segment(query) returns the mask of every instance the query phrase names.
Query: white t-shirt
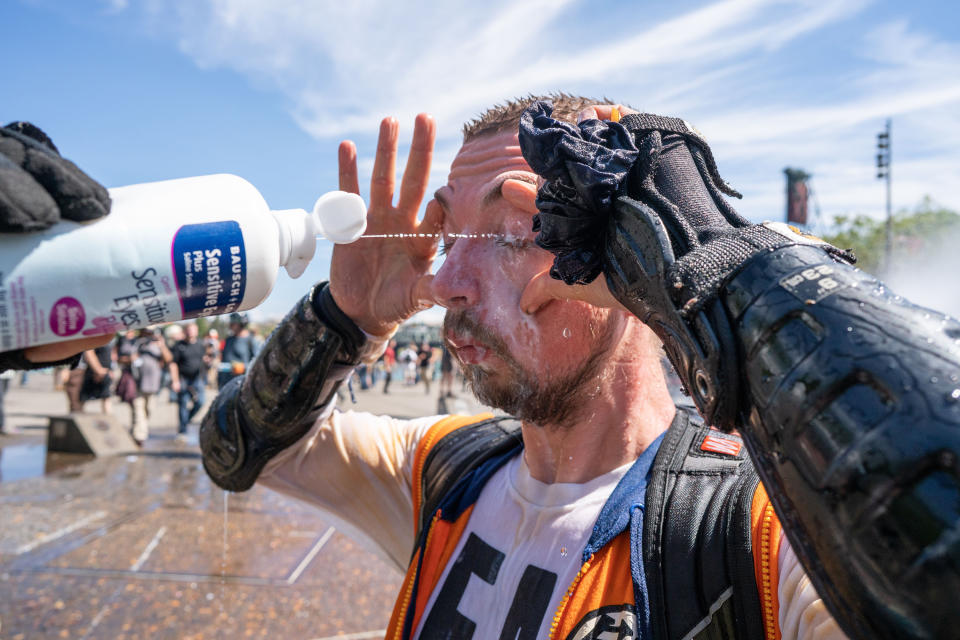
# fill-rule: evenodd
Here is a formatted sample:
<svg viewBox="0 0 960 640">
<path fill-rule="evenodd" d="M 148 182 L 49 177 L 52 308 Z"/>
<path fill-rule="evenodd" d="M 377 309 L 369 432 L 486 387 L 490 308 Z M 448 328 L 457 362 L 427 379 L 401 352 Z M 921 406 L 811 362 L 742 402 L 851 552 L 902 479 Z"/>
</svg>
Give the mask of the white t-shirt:
<svg viewBox="0 0 960 640">
<path fill-rule="evenodd" d="M 257 482 L 320 507 L 346 533 L 351 534 L 402 572 L 406 570 L 414 540 L 412 504 L 412 464 L 418 441 L 441 416 L 407 420 L 356 412 L 342 413 L 329 409 L 302 439 L 273 458 L 265 467 Z M 492 635 L 476 633 L 473 640 L 497 638 L 506 618 L 489 613 L 508 611 L 526 566 L 538 567 L 557 575 L 547 608 L 549 621 L 562 594 L 572 581 L 581 560 L 581 554 L 602 505 L 629 464 L 583 485 L 544 485 L 531 478 L 519 455 L 499 470 L 484 487 L 466 531 L 428 602 L 421 624 L 425 622 L 462 549 L 470 539 L 470 530 L 504 556 L 492 589 L 473 582 L 481 579 L 471 575 L 465 588 L 468 602 L 456 606 L 462 615 L 477 614 L 479 623 L 496 629 Z M 786 539 L 782 537 L 779 556 L 779 621 L 783 639 L 828 640 L 845 638 L 811 584 Z M 556 528 L 529 516 L 536 510 L 545 521 L 556 514 L 563 514 Z M 582 513 L 567 513 L 557 500 L 571 499 L 568 508 Z M 538 543 L 521 539 L 532 532 L 542 534 Z M 538 637 L 547 638 L 543 625 Z"/>
<path fill-rule="evenodd" d="M 547 637 L 553 615 L 581 566 L 582 554 L 601 509 L 616 485 L 633 463 L 628 464 L 583 484 L 567 483 L 546 484 L 533 479 L 522 455 L 514 458 L 494 473 L 482 490 L 463 535 L 428 602 L 415 637 L 420 637 L 424 626 L 433 623 L 439 628 L 454 628 L 457 623 L 475 627 L 472 638 L 499 638 L 509 617 L 510 628 L 539 621 L 537 637 Z M 495 578 L 490 585 L 477 575 Z M 474 566 L 470 566 L 471 557 L 481 559 Z M 438 598 L 442 605 L 435 608 Z"/>
</svg>

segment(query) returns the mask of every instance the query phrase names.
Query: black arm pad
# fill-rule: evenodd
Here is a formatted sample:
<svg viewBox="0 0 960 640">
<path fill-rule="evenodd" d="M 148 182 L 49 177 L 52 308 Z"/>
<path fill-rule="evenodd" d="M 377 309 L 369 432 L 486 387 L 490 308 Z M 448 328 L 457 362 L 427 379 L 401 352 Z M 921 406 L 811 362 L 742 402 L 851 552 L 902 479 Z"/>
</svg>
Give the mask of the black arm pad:
<svg viewBox="0 0 960 640">
<path fill-rule="evenodd" d="M 879 281 L 849 266 L 835 262 L 823 251 L 813 247 L 793 246 L 755 257 L 725 288 L 723 298 L 737 336 L 746 386 L 747 426 L 741 431 L 792 545 L 831 612 L 849 636 L 867 638 L 954 638 L 960 625 L 960 462 L 960 323 L 937 312 L 918 307 L 887 291 Z"/>
<path fill-rule="evenodd" d="M 253 485 L 264 466 L 272 457 L 298 440 L 308 432 L 322 408 L 330 401 L 337 388 L 359 361 L 359 352 L 366 337 L 334 304 L 325 283 L 320 283 L 296 305 L 270 336 L 245 376 L 235 378 L 221 390 L 203 420 L 200 431 L 200 441 L 205 471 L 218 486 L 231 491 L 245 491 Z M 331 317 L 331 306 L 339 316 Z"/>
</svg>

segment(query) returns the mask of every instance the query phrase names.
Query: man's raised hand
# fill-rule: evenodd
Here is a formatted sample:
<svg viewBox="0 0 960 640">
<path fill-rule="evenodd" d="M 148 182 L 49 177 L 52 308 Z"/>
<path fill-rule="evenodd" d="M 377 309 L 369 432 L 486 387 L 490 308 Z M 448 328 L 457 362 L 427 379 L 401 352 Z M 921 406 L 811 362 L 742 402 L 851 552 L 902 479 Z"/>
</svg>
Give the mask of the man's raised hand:
<svg viewBox="0 0 960 640">
<path fill-rule="evenodd" d="M 428 204 L 423 222 L 417 223 L 417 215 L 428 185 L 436 129 L 434 119 L 425 113 L 416 117 L 413 138 L 396 205 L 394 201 L 396 161 L 398 142 L 398 124 L 395 118 L 385 118 L 381 123 L 371 183 L 366 235 L 402 234 L 394 238 L 361 238 L 352 244 L 334 246 L 330 283 L 331 293 L 338 306 L 366 333 L 376 336 L 386 336 L 411 315 L 435 304 L 429 291 L 431 264 L 436 253 L 443 212 L 435 201 Z M 340 190 L 359 193 L 356 145 L 346 140 L 339 147 Z"/>
</svg>

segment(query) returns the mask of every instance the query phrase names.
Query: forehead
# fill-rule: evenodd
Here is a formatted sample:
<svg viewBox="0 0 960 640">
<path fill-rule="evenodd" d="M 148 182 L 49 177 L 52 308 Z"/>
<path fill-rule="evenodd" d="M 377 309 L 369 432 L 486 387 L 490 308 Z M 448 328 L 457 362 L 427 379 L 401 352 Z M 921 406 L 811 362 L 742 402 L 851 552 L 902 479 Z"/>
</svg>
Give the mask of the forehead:
<svg viewBox="0 0 960 640">
<path fill-rule="evenodd" d="M 445 207 L 456 209 L 460 206 L 487 204 L 499 194 L 500 186 L 505 179 L 516 179 L 536 184 L 536 176 L 523 158 L 520 148 L 517 134 L 514 130 L 499 133 L 482 135 L 464 144 L 459 151 L 452 164 L 446 185 L 436 192 L 438 198 Z"/>
</svg>

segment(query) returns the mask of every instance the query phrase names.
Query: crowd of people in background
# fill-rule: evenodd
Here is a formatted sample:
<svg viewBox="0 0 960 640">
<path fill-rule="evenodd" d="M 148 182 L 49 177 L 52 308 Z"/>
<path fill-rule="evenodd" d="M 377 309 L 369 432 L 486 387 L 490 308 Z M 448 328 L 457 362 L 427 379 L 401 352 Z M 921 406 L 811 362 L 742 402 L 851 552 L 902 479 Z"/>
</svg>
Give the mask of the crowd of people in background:
<svg viewBox="0 0 960 640">
<path fill-rule="evenodd" d="M 75 368 L 55 371 L 55 384 L 66 393 L 69 412 L 94 411 L 126 419 L 133 439 L 141 445 L 149 438 L 151 418 L 160 402 L 175 403 L 178 411 L 177 441 L 185 442 L 193 422 L 204 407 L 208 389 L 216 390 L 244 372 L 264 344 L 262 332 L 251 326 L 244 314 L 234 313 L 228 319 L 229 332 L 223 338 L 215 327 L 208 328 L 202 337 L 197 322 L 125 331 L 105 346 L 84 352 Z M 376 364 L 360 366 L 355 372 L 352 386 L 361 390 L 381 389 L 384 394 L 390 393 L 391 383 L 412 387 L 423 385 L 425 395 L 430 395 L 433 381 L 439 381 L 439 397 L 453 398 L 455 378 L 459 379 L 461 392 L 466 386 L 450 352 L 441 343 L 418 340 L 400 344 L 393 339 Z M 5 433 L 1 396 L 9 385 L 13 370 L 0 377 L 0 433 Z M 115 411 L 115 402 L 123 408 Z"/>
<path fill-rule="evenodd" d="M 425 341 L 413 341 L 400 345 L 395 339 L 390 341 L 384 353 L 373 365 L 360 365 L 353 375 L 360 390 L 369 390 L 375 388 L 383 380 L 382 392 L 388 395 L 392 382 L 399 381 L 406 386 L 423 385 L 425 394 L 430 395 L 432 381 L 439 381 L 439 397 L 450 398 L 456 397 L 453 390 L 455 376 L 460 379 L 462 391 L 465 384 L 459 370 L 454 367 L 452 355 L 444 344 Z"/>
<path fill-rule="evenodd" d="M 70 413 L 83 412 L 90 401 L 97 401 L 99 413 L 112 414 L 114 397 L 128 409 L 130 434 L 141 446 L 149 436 L 151 416 L 155 413 L 157 402 L 172 402 L 178 406 L 177 441 L 186 441 L 190 425 L 204 406 L 207 388 L 216 389 L 243 372 L 256 355 L 263 343 L 262 335 L 250 325 L 245 315 L 234 313 L 229 316 L 229 334 L 222 340 L 217 328 L 209 328 L 201 339 L 199 326 L 194 322 L 167 326 L 164 330 L 148 328 L 121 333 L 107 345 L 83 353 L 77 366 L 60 371 L 58 381 L 66 395 Z"/>
</svg>

